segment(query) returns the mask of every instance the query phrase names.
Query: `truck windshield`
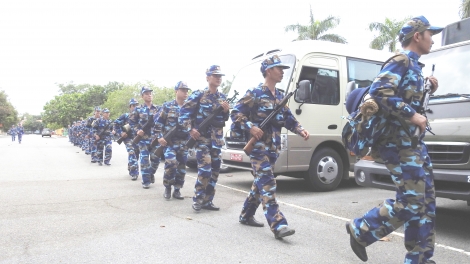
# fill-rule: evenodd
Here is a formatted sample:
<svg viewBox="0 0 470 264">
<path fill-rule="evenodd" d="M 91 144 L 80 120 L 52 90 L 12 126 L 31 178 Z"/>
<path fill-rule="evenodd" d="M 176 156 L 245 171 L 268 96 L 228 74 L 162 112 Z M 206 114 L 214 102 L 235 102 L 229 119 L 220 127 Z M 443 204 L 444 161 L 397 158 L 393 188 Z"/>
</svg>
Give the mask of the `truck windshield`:
<svg viewBox="0 0 470 264">
<path fill-rule="evenodd" d="M 228 94 L 227 98 L 232 98 L 236 90 L 238 93 L 237 97 L 234 101 L 233 105 L 242 97 L 243 97 L 248 89 L 255 87 L 264 82 L 264 79 L 261 72 L 260 73 L 261 59 L 246 66 L 240 70 L 237 74 L 234 79 L 230 90 Z M 290 68 L 284 70 L 284 75 L 282 81 L 276 85 L 276 88 L 286 91 L 289 86 L 289 83 L 292 75 L 292 71 L 295 65 L 295 55 L 280 55 L 281 62 L 290 66 Z"/>
<path fill-rule="evenodd" d="M 432 69 L 432 64 L 435 64 L 435 70 L 434 74 L 439 82 L 439 88 L 434 94 L 434 98 L 451 97 L 455 97 L 461 95 L 466 95 L 470 94 L 470 84 L 469 86 L 465 75 L 470 72 L 470 64 L 467 59 L 470 57 L 470 46 L 469 44 L 451 48 L 429 53 L 428 55 L 423 55 L 420 60 L 420 61 L 426 65 L 423 69 L 423 76 L 426 77 L 431 75 Z"/>
</svg>

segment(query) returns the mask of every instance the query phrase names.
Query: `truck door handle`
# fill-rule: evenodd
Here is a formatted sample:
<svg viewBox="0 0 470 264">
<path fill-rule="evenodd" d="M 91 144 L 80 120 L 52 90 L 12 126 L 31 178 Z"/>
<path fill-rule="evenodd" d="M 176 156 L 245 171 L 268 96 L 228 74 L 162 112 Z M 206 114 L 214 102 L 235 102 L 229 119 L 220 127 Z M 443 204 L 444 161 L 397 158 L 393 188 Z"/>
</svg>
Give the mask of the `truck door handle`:
<svg viewBox="0 0 470 264">
<path fill-rule="evenodd" d="M 333 130 L 337 129 L 337 125 L 330 125 L 329 124 L 328 129 Z"/>
</svg>

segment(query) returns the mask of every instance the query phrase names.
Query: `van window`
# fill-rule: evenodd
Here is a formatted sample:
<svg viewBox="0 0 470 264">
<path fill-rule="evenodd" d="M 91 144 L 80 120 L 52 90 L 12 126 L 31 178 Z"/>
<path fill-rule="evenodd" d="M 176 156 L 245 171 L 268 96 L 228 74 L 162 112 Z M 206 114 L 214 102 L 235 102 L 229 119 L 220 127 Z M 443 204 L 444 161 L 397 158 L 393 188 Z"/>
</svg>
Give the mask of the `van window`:
<svg viewBox="0 0 470 264">
<path fill-rule="evenodd" d="M 338 105 L 340 99 L 339 92 L 339 88 L 338 71 L 334 70 L 303 66 L 301 72 L 300 76 L 299 81 L 306 80 L 310 81 L 310 99 L 303 103 L 311 104 Z M 298 102 L 298 98 L 294 99 Z"/>
<path fill-rule="evenodd" d="M 228 94 L 227 98 L 233 97 L 235 89 L 239 94 L 234 102 L 235 103 L 242 97 L 243 97 L 248 89 L 253 88 L 257 86 L 261 83 L 264 83 L 264 79 L 260 70 L 262 60 L 259 60 L 241 69 L 237 74 L 234 79 L 230 90 Z M 294 55 L 279 55 L 280 58 L 283 64 L 287 64 L 291 67 L 288 69 L 284 69 L 284 75 L 282 81 L 275 86 L 280 89 L 286 92 L 292 77 L 292 72 L 295 65 L 295 61 L 296 59 Z"/>
<path fill-rule="evenodd" d="M 378 62 L 370 61 L 348 58 L 348 82 L 354 81 L 356 84 L 356 88 L 360 88 L 370 86 L 380 71 L 382 63 Z"/>
</svg>

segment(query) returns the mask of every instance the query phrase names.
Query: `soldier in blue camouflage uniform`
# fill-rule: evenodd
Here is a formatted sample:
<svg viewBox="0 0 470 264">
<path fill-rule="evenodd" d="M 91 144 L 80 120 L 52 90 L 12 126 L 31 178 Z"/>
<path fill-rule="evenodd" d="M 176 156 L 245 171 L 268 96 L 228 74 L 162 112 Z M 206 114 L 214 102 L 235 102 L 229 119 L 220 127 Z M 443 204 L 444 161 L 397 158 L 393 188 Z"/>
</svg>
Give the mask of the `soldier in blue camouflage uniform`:
<svg viewBox="0 0 470 264">
<path fill-rule="evenodd" d="M 443 28 L 431 27 L 425 17 L 421 16 L 413 18 L 404 25 L 400 32 L 399 39 L 404 49 L 399 56 L 393 58 L 390 62 L 386 64 L 373 83 L 370 89 L 370 94 L 383 110 L 390 115 L 388 131 L 380 137 L 376 149 L 390 173 L 392 179 L 396 185 L 396 200 L 388 199 L 381 205 L 367 212 L 363 217 L 357 218 L 346 224 L 347 231 L 350 235 L 351 248 L 361 260 L 368 261 L 365 247 L 386 236 L 404 224 L 405 244 L 407 251 L 404 263 L 436 263 L 429 259 L 433 256 L 435 240 L 434 226 L 435 222 L 435 193 L 431 161 L 427 151 L 427 147 L 423 141 L 427 120 L 417 112 L 422 103 L 424 80 L 422 73 L 423 64 L 418 61 L 421 55 L 428 54 L 433 43 L 432 35 L 439 33 Z M 417 148 L 413 148 L 404 127 L 397 121 L 398 117 L 408 124 L 411 134 L 419 127 L 422 132 Z M 437 78 L 428 77 L 433 87 L 433 93 L 438 87 Z"/>
<path fill-rule="evenodd" d="M 16 129 L 18 138 L 18 141 L 20 145 L 22 141 L 22 136 L 24 133 L 24 131 L 21 123 L 19 124 L 18 125 Z"/>
<path fill-rule="evenodd" d="M 109 115 L 110 115 L 109 111 L 106 107 L 104 110 L 103 108 L 103 113 L 101 118 L 95 120 L 92 125 L 93 126 L 95 142 L 97 150 L 95 156 L 97 160 L 99 165 L 101 166 L 103 161 L 103 148 L 104 150 L 104 164 L 110 166 L 110 161 L 112 157 L 112 142 L 113 122 L 109 119 Z"/>
<path fill-rule="evenodd" d="M 153 127 L 146 131 L 141 130 L 148 121 L 158 114 L 160 107 L 155 105 L 152 103 L 153 97 L 152 90 L 146 87 L 142 87 L 141 94 L 145 104 L 136 107 L 129 117 L 129 123 L 135 134 L 140 135 L 142 138 L 138 144 L 140 155 L 139 159 L 140 163 L 140 170 L 142 177 L 142 187 L 147 190 L 155 180 L 154 175 L 158 167 L 160 160 L 161 159 L 154 154 L 154 149 L 151 149 L 151 142 L 154 137 Z"/>
<path fill-rule="evenodd" d="M 229 106 L 226 100 L 226 96 L 217 90 L 220 85 L 224 74 L 220 71 L 220 67 L 216 65 L 212 65 L 206 71 L 206 78 L 208 85 L 207 89 L 194 91 L 189 97 L 180 110 L 179 124 L 183 127 L 183 131 L 189 132 L 190 136 L 196 140 L 195 148 L 198 167 L 198 178 L 195 185 L 195 195 L 193 198 L 193 209 L 197 211 L 201 210 L 201 208 L 215 211 L 220 209 L 212 203 L 215 193 L 215 188 L 219 174 L 221 162 L 221 148 L 224 144 L 223 133 L 223 127 L 228 117 Z M 216 117 L 212 125 L 205 131 L 198 130 L 200 124 L 219 106 L 223 107 L 224 111 Z"/>
<path fill-rule="evenodd" d="M 91 156 L 91 162 L 95 164 L 98 160 L 96 156 L 97 150 L 96 140 L 94 135 L 94 131 L 92 125 L 94 121 L 99 119 L 100 117 L 101 119 L 101 109 L 98 105 L 96 108 L 95 106 L 94 116 L 88 118 L 87 121 L 87 125 L 91 126 L 90 127 L 89 130 L 89 134 L 88 134 L 90 139 L 89 144 L 89 149 L 88 149 Z"/>
<path fill-rule="evenodd" d="M 233 122 L 231 128 L 233 137 L 243 138 L 244 134 L 248 132 L 257 139 L 253 150 L 250 155 L 250 159 L 255 177 L 251 190 L 243 206 L 239 219 L 240 223 L 252 226 L 261 227 L 265 225 L 257 221 L 254 217 L 255 213 L 261 202 L 269 226 L 277 239 L 294 234 L 295 230 L 288 227 L 287 220 L 280 210 L 276 200 L 276 181 L 273 174 L 273 169 L 281 147 L 281 141 L 280 136 L 281 128 L 285 127 L 291 131 L 301 136 L 306 140 L 309 138 L 309 134 L 297 121 L 287 106 L 276 116 L 275 121 L 269 127 L 265 128 L 265 132 L 259 128 L 260 123 L 272 112 L 276 105 L 280 103 L 284 97 L 284 93 L 275 88 L 276 83 L 282 82 L 283 74 L 283 70 L 290 67 L 282 63 L 278 56 L 275 55 L 262 62 L 260 71 L 265 79 L 264 84 L 260 84 L 256 87 L 248 90 L 244 96 L 237 103 L 231 113 L 231 118 Z"/>
<path fill-rule="evenodd" d="M 17 130 L 15 125 L 13 125 L 10 130 L 10 133 L 12 138 L 12 142 L 14 142 L 16 140 Z"/>
<path fill-rule="evenodd" d="M 87 147 L 85 150 L 85 154 L 90 155 L 92 154 L 92 151 L 94 143 L 94 137 L 93 135 L 92 124 L 94 120 L 100 118 L 100 114 L 101 110 L 100 107 L 96 107 L 95 106 L 94 115 L 87 118 L 86 123 L 85 139 L 87 142 Z M 96 154 L 96 150 L 95 148 L 95 152 Z"/>
<path fill-rule="evenodd" d="M 116 119 L 114 125 L 114 129 L 119 136 L 125 138 L 123 141 L 125 145 L 126 149 L 128 153 L 128 170 L 132 180 L 137 180 L 139 173 L 138 161 L 139 153 L 139 149 L 137 145 L 132 144 L 132 138 L 133 140 L 132 134 L 128 134 L 123 131 L 123 126 L 129 123 L 129 114 L 133 112 L 135 108 L 139 103 L 133 98 L 129 102 L 129 113 L 122 114 L 119 118 Z"/>
<path fill-rule="evenodd" d="M 164 146 L 165 169 L 163 179 L 163 185 L 166 187 L 163 195 L 165 199 L 169 200 L 171 197 L 171 186 L 174 186 L 173 197 L 180 200 L 184 199 L 180 191 L 184 184 L 186 171 L 187 152 L 187 148 L 185 145 L 188 139 L 188 134 L 181 131 L 181 128 L 175 128 L 179 129 L 169 141 L 166 141 L 163 137 L 168 131 L 178 125 L 178 119 L 181 107 L 188 96 L 189 89 L 186 83 L 181 81 L 176 84 L 175 89 L 176 99 L 170 102 L 164 103 L 159 115 L 155 117 L 155 132 L 158 139 L 159 145 Z"/>
</svg>

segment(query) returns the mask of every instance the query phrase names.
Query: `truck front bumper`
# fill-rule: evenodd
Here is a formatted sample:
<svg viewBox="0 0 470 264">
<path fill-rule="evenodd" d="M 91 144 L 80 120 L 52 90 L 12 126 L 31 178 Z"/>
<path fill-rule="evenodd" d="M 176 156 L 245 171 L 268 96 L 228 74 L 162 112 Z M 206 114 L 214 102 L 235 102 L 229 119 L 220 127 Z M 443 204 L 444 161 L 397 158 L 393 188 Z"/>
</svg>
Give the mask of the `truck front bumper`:
<svg viewBox="0 0 470 264">
<path fill-rule="evenodd" d="M 459 170 L 437 169 L 433 169 L 435 189 L 437 197 L 447 198 L 455 200 L 462 200 L 470 203 L 470 170 Z M 395 190 L 396 188 L 394 183 L 392 180 L 389 172 L 384 165 L 373 161 L 361 160 L 354 165 L 354 170 L 355 179 L 358 185 L 376 188 L 390 190 Z"/>
</svg>

